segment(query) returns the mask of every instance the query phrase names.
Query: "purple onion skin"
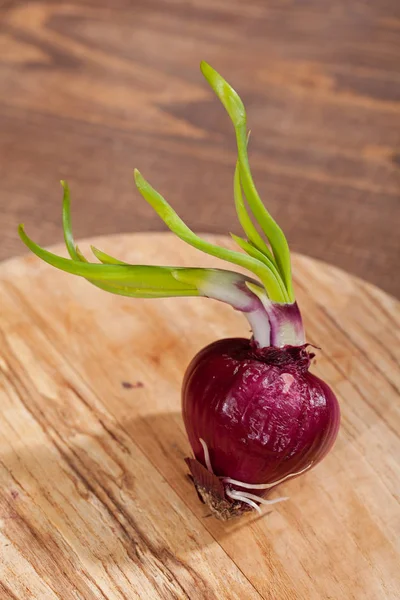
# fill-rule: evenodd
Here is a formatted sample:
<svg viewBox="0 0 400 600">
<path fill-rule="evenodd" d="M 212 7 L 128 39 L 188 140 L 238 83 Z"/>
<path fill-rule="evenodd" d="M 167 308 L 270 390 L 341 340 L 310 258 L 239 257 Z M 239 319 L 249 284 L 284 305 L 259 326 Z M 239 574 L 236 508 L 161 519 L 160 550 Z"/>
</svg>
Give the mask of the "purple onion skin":
<svg viewBox="0 0 400 600">
<path fill-rule="evenodd" d="M 232 338 L 214 342 L 200 351 L 191 362 L 185 374 L 182 391 L 183 417 L 190 443 L 197 461 L 206 467 L 203 448 L 198 438 L 206 441 L 213 470 L 218 477 L 227 477 L 251 484 L 261 484 L 272 483 L 306 468 L 311 462 L 313 467 L 329 452 L 337 436 L 340 420 L 340 411 L 337 399 L 327 384 L 308 371 L 312 356 L 306 351 L 306 346 L 277 348 L 273 347 L 258 349 L 251 340 Z M 250 490 L 254 494 L 262 496 L 271 490 Z M 239 490 L 244 488 L 230 486 Z"/>
</svg>

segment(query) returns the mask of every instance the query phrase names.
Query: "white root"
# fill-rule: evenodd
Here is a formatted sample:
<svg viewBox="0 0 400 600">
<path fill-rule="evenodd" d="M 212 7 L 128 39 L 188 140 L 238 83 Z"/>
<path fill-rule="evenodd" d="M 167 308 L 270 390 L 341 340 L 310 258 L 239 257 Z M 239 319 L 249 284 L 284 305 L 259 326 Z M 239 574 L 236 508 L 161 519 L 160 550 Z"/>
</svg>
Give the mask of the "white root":
<svg viewBox="0 0 400 600">
<path fill-rule="evenodd" d="M 214 474 L 213 468 L 212 467 L 208 449 L 206 442 L 201 438 L 199 438 L 199 440 L 201 444 L 203 449 L 206 466 L 209 471 L 210 472 Z"/>
<path fill-rule="evenodd" d="M 265 484 L 250 484 L 239 481 L 228 477 L 223 479 L 223 482 L 226 483 L 232 484 L 249 489 L 269 489 L 291 478 L 301 474 L 310 469 L 313 463 L 311 462 L 308 466 L 301 470 L 297 472 L 289 474 L 283 478 L 274 482 Z"/>
<path fill-rule="evenodd" d="M 254 494 L 252 494 L 248 492 L 244 492 L 240 491 L 240 495 L 247 498 L 252 499 L 262 504 L 269 505 L 275 504 L 281 502 L 289 500 L 289 497 L 280 497 L 271 500 L 260 497 Z"/>
<path fill-rule="evenodd" d="M 256 502 L 266 505 L 271 505 L 288 500 L 288 497 L 280 497 L 275 499 L 269 500 L 248 492 L 232 489 L 226 489 L 225 492 L 227 496 L 234 500 L 242 502 L 252 507 L 260 514 L 262 513 L 260 508 Z M 309 469 L 313 465 L 312 461 L 309 465 L 300 471 L 290 474 L 275 482 L 266 484 L 249 484 L 230 478 L 224 478 L 221 480 L 225 483 L 236 485 L 249 489 L 269 489 L 291 478 L 301 474 Z M 211 463 L 208 447 L 205 441 L 201 438 L 198 438 L 203 448 L 205 464 L 209 472 L 214 473 Z"/>
<path fill-rule="evenodd" d="M 254 502 L 250 499 L 249 499 L 239 492 L 238 492 L 234 490 L 226 490 L 226 495 L 230 497 L 231 499 L 240 501 L 251 506 L 253 508 L 260 514 L 262 514 L 262 512 L 259 506 Z"/>
</svg>

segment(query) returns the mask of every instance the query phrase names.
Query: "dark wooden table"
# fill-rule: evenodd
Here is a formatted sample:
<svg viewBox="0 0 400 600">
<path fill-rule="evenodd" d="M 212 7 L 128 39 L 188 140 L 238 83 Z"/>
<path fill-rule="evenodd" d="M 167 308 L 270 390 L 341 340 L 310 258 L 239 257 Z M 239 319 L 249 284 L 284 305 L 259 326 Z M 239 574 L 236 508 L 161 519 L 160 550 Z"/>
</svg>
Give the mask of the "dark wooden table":
<svg viewBox="0 0 400 600">
<path fill-rule="evenodd" d="M 232 180 L 235 157 L 234 139 L 229 120 L 198 72 L 199 60 L 205 58 L 239 90 L 247 106 L 252 135 L 251 157 L 255 178 L 266 204 L 287 233 L 292 249 L 331 262 L 399 296 L 400 154 L 400 5 L 398 0 L 339 1 L 175 0 L 149 0 L 2 1 L 2 26 L 0 34 L 0 170 L 1 234 L 0 259 L 24 252 L 16 233 L 17 222 L 24 221 L 29 234 L 46 246 L 61 240 L 61 192 L 58 179 L 67 179 L 72 189 L 76 237 L 108 233 L 164 229 L 162 224 L 136 192 L 131 175 L 134 165 L 166 196 L 189 225 L 200 231 L 221 232 L 238 231 L 232 200 Z"/>
</svg>

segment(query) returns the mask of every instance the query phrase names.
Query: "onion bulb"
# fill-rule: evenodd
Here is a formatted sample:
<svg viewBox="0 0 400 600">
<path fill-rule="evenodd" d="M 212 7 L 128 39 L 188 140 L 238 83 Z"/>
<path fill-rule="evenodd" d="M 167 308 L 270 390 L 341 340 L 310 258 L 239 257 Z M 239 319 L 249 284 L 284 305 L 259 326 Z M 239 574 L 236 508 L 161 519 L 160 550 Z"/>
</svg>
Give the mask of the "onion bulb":
<svg viewBox="0 0 400 600">
<path fill-rule="evenodd" d="M 183 417 L 195 458 L 187 460 L 194 481 L 200 496 L 209 506 L 213 513 L 225 519 L 253 508 L 280 482 L 306 471 L 317 464 L 331 448 L 336 437 L 339 424 L 339 412 L 336 398 L 328 386 L 308 370 L 312 356 L 307 350 L 306 345 L 260 348 L 250 340 L 234 338 L 214 342 L 199 352 L 190 363 L 184 378 L 182 393 Z"/>
</svg>

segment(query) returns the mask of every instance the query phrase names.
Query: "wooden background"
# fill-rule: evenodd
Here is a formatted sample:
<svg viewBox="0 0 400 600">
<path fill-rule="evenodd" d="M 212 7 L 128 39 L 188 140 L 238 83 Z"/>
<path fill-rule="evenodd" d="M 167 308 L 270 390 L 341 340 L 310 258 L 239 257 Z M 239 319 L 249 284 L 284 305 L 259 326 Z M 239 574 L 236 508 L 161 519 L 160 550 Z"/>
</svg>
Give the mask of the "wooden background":
<svg viewBox="0 0 400 600">
<path fill-rule="evenodd" d="M 399 257 L 400 79 L 400 3 L 396 0 L 363 1 L 293 0 L 149 0 L 1 1 L 0 62 L 0 145 L 1 259 L 24 252 L 16 233 L 16 224 L 23 219 L 31 236 L 47 245 L 61 240 L 60 190 L 58 179 L 68 179 L 72 188 L 76 237 L 131 231 L 162 230 L 162 224 L 135 192 L 131 172 L 136 165 L 181 213 L 191 227 L 210 232 L 238 231 L 232 203 L 232 180 L 235 150 L 231 124 L 199 73 L 198 64 L 203 57 L 232 82 L 246 101 L 252 134 L 251 158 L 257 183 L 267 205 L 283 227 L 294 250 L 326 260 L 399 295 L 400 281 L 396 275 Z"/>
</svg>

